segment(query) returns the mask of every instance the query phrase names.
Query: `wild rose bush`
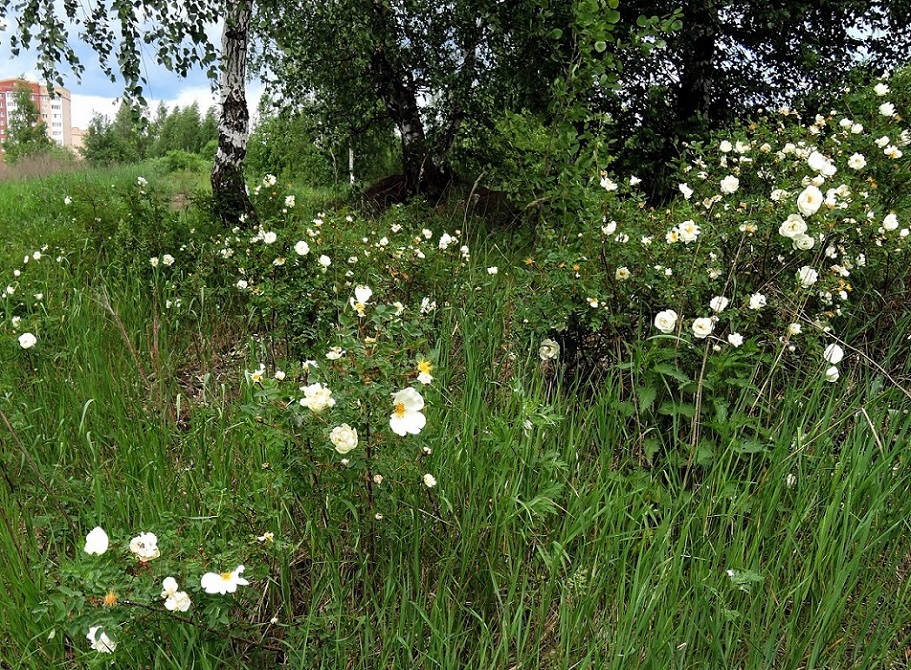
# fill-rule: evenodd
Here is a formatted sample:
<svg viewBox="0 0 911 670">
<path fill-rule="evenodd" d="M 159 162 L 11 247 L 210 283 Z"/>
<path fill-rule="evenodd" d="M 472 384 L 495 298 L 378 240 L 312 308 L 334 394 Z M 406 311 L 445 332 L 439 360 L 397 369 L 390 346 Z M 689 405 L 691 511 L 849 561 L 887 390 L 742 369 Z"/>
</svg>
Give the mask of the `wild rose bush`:
<svg viewBox="0 0 911 670">
<path fill-rule="evenodd" d="M 822 334 L 836 330 L 858 302 L 858 295 L 903 281 L 908 253 L 911 130 L 904 118 L 911 100 L 908 72 L 891 81 L 846 97 L 842 110 L 831 110 L 804 123 L 787 109 L 725 135 L 709 146 L 692 145 L 679 168 L 679 197 L 663 209 L 648 208 L 637 187 L 646 176 L 593 175 L 582 212 L 541 226 L 536 254 L 526 262 L 531 282 L 540 287 L 530 308 L 534 320 L 558 331 L 576 324 L 611 333 L 627 341 L 669 333 L 699 345 L 705 340 L 725 348 L 752 341 L 763 350 L 788 338 L 802 352 L 824 348 Z"/>
</svg>

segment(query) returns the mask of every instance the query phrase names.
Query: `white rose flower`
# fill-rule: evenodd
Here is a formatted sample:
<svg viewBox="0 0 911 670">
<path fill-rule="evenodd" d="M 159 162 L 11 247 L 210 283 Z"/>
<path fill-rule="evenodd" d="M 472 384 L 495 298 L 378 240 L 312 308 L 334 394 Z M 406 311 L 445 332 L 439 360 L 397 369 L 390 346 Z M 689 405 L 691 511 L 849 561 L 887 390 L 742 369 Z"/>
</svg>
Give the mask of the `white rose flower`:
<svg viewBox="0 0 911 670">
<path fill-rule="evenodd" d="M 885 102 L 878 107 L 879 114 L 887 117 L 891 117 L 895 115 L 895 108 L 893 103 L 889 102 Z"/>
<path fill-rule="evenodd" d="M 793 237 L 792 241 L 794 248 L 801 250 L 807 250 L 812 249 L 815 243 L 815 239 L 811 236 L 804 234 Z"/>
<path fill-rule="evenodd" d="M 825 372 L 825 377 L 828 382 L 833 383 L 837 381 L 840 377 L 840 373 L 837 367 L 833 365 L 827 368 Z"/>
<path fill-rule="evenodd" d="M 89 630 L 87 637 L 92 649 L 101 653 L 113 653 L 116 648 L 116 644 L 107 634 L 103 632 L 99 626 L 92 626 Z"/>
<path fill-rule="evenodd" d="M 310 250 L 309 244 L 305 241 L 301 240 L 296 243 L 294 249 L 296 253 L 300 256 L 304 256 L 308 254 Z"/>
<path fill-rule="evenodd" d="M 721 181 L 720 186 L 721 192 L 727 194 L 732 194 L 738 190 L 739 186 L 739 179 L 732 175 L 728 175 Z"/>
<path fill-rule="evenodd" d="M 760 293 L 755 293 L 750 296 L 749 303 L 749 309 L 754 310 L 759 310 L 766 306 L 767 302 L 766 296 Z"/>
<path fill-rule="evenodd" d="M 884 217 L 882 225 L 885 230 L 890 231 L 897 229 L 899 224 L 897 217 L 895 213 L 890 213 Z"/>
<path fill-rule="evenodd" d="M 289 208 L 291 208 L 295 207 L 296 203 L 296 199 L 294 195 L 288 195 L 285 199 L 285 206 Z"/>
<path fill-rule="evenodd" d="M 865 159 L 863 155 L 859 153 L 853 153 L 849 158 L 847 163 L 848 167 L 855 170 L 859 170 L 864 168 L 867 164 Z"/>
<path fill-rule="evenodd" d="M 722 140 L 719 145 L 719 150 L 724 153 L 728 153 L 733 150 L 733 146 L 730 141 L 726 140 Z"/>
<path fill-rule="evenodd" d="M 686 200 L 690 199 L 694 191 L 685 183 L 678 184 L 678 188 Z"/>
<path fill-rule="evenodd" d="M 37 342 L 36 336 L 29 332 L 26 332 L 18 337 L 18 342 L 21 348 L 25 349 L 29 349 L 33 347 Z"/>
<path fill-rule="evenodd" d="M 797 335 L 801 334 L 802 330 L 801 324 L 795 322 L 788 325 L 788 335 Z"/>
<path fill-rule="evenodd" d="M 336 402 L 332 395 L 332 391 L 321 383 L 318 382 L 301 388 L 304 393 L 304 397 L 299 400 L 300 405 L 308 408 L 312 411 L 317 414 L 330 407 L 334 406 Z"/>
<path fill-rule="evenodd" d="M 550 338 L 545 338 L 541 343 L 538 350 L 539 356 L 542 361 L 553 360 L 559 356 L 560 350 L 559 344 Z"/>
<path fill-rule="evenodd" d="M 432 488 L 437 485 L 437 481 L 433 475 L 429 473 L 425 473 L 422 478 L 423 484 L 428 488 Z"/>
<path fill-rule="evenodd" d="M 129 550 L 142 562 L 148 562 L 160 556 L 160 551 L 157 546 L 157 537 L 154 533 L 148 532 L 135 537 L 130 541 Z"/>
<path fill-rule="evenodd" d="M 888 85 L 882 82 L 878 82 L 874 87 L 874 91 L 876 95 L 881 97 L 886 95 L 889 93 L 890 89 Z"/>
<path fill-rule="evenodd" d="M 162 256 L 161 263 L 165 266 L 172 266 L 175 261 L 174 257 L 169 254 L 165 254 Z"/>
<path fill-rule="evenodd" d="M 218 573 L 205 573 L 201 579 L 201 586 L 206 593 L 223 595 L 229 593 L 235 593 L 239 585 L 249 585 L 249 581 L 239 576 L 244 570 L 244 565 L 239 565 L 234 571 Z"/>
<path fill-rule="evenodd" d="M 338 453 L 343 455 L 348 453 L 357 447 L 358 443 L 358 436 L 357 431 L 346 423 L 344 423 L 333 428 L 329 435 L 329 438 Z"/>
<path fill-rule="evenodd" d="M 699 339 L 703 339 L 710 335 L 714 328 L 714 321 L 708 317 L 702 317 L 694 320 L 692 327 L 692 330 L 695 336 Z"/>
<path fill-rule="evenodd" d="M 631 273 L 627 267 L 623 266 L 624 267 L 617 268 L 615 272 L 615 279 L 619 281 L 623 281 L 629 279 L 631 275 Z"/>
<path fill-rule="evenodd" d="M 805 233 L 807 229 L 807 225 L 802 217 L 797 214 L 790 214 L 787 218 L 781 225 L 779 228 L 779 234 L 785 237 L 792 239 Z"/>
<path fill-rule="evenodd" d="M 690 242 L 695 241 L 700 233 L 700 227 L 692 220 L 687 220 L 680 224 L 676 229 L 680 238 L 683 242 L 688 244 Z"/>
<path fill-rule="evenodd" d="M 394 410 L 390 418 L 390 427 L 393 432 L 401 436 L 420 433 L 426 423 L 426 418 L 421 410 L 425 407 L 423 397 L 414 389 L 409 387 L 392 394 Z"/>
<path fill-rule="evenodd" d="M 874 142 L 878 147 L 883 148 L 887 146 L 890 142 L 890 138 L 887 136 L 883 136 L 874 141 Z"/>
<path fill-rule="evenodd" d="M 743 344 L 744 340 L 743 336 L 738 332 L 734 332 L 727 336 L 727 340 L 729 344 L 736 348 L 741 346 Z"/>
<path fill-rule="evenodd" d="M 815 185 L 809 185 L 800 193 L 797 199 L 797 206 L 800 212 L 805 216 L 810 216 L 816 213 L 819 209 L 823 202 L 823 197 L 821 191 Z"/>
<path fill-rule="evenodd" d="M 823 357 L 825 361 L 833 365 L 836 365 L 842 361 L 844 357 L 844 350 L 837 344 L 832 343 L 823 351 Z"/>
<path fill-rule="evenodd" d="M 109 546 L 109 539 L 105 531 L 100 527 L 96 527 L 87 534 L 84 549 L 85 552 L 91 555 L 101 555 L 105 553 Z"/>
<path fill-rule="evenodd" d="M 721 313 L 728 306 L 729 302 L 728 298 L 721 296 L 715 296 L 710 301 L 709 305 L 712 310 L 717 313 Z"/>
<path fill-rule="evenodd" d="M 807 162 L 810 168 L 818 173 L 828 177 L 834 175 L 837 169 L 826 156 L 817 151 L 813 151 L 808 158 Z"/>
<path fill-rule="evenodd" d="M 263 233 L 262 239 L 265 244 L 274 244 L 277 240 L 277 234 L 272 231 Z"/>
<path fill-rule="evenodd" d="M 784 189 L 777 188 L 772 191 L 770 195 L 770 199 L 775 202 L 779 202 L 780 201 L 788 196 L 788 192 Z"/>
<path fill-rule="evenodd" d="M 797 277 L 803 288 L 808 288 L 817 282 L 818 278 L 818 272 L 810 266 L 802 266 L 797 273 Z"/>
<path fill-rule="evenodd" d="M 657 329 L 666 334 L 672 333 L 675 330 L 678 318 L 678 314 L 673 310 L 670 309 L 659 312 L 654 319 L 654 324 Z"/>
<path fill-rule="evenodd" d="M 608 192 L 616 190 L 618 187 L 617 183 L 613 182 L 606 174 L 601 177 L 600 183 L 601 187 L 608 191 Z"/>
<path fill-rule="evenodd" d="M 492 266 L 487 268 L 487 274 L 490 275 L 494 275 L 498 274 L 498 267 L 496 266 Z"/>
<path fill-rule="evenodd" d="M 326 255 L 321 255 L 318 260 L 319 264 L 324 268 L 328 268 L 331 264 L 331 259 Z"/>
</svg>

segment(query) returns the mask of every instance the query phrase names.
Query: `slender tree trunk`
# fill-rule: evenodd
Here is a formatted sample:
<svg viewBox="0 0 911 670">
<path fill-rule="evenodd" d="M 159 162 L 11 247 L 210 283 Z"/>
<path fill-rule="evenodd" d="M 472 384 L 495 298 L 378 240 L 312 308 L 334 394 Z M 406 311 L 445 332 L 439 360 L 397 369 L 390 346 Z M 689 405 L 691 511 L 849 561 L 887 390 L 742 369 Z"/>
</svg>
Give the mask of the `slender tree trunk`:
<svg viewBox="0 0 911 670">
<path fill-rule="evenodd" d="M 679 122 L 688 122 L 698 115 L 704 122 L 711 122 L 714 103 L 716 71 L 714 62 L 718 29 L 718 0 L 696 0 L 685 4 L 682 37 L 690 46 L 684 50 L 676 107 L 676 117 Z"/>
<path fill-rule="evenodd" d="M 411 74 L 391 62 L 386 51 L 386 41 L 397 39 L 388 6 L 381 0 L 373 0 L 374 29 L 378 42 L 372 55 L 370 71 L 374 87 L 401 135 L 402 157 L 405 188 L 409 195 L 425 195 L 433 197 L 440 195 L 448 182 L 448 176 L 435 162 L 429 150 L 417 100 L 417 90 Z"/>
<path fill-rule="evenodd" d="M 245 81 L 249 25 L 252 13 L 252 0 L 227 0 L 227 14 L 224 25 L 222 40 L 220 87 L 220 100 L 221 108 L 218 126 L 218 148 L 211 178 L 215 214 L 227 225 L 252 226 L 255 222 L 255 212 L 246 190 L 243 168 L 249 134 L 249 115 L 245 95 Z"/>
</svg>

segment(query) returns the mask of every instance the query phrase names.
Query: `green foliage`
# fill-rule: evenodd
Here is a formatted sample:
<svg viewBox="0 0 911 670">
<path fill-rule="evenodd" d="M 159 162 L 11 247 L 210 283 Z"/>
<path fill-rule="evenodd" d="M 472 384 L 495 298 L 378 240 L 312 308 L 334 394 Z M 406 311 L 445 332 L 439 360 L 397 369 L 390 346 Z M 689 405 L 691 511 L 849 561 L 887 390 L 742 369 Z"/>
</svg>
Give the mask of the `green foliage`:
<svg viewBox="0 0 911 670">
<path fill-rule="evenodd" d="M 96 165 L 113 165 L 123 163 L 135 163 L 148 158 L 162 158 L 167 168 L 172 171 L 183 169 L 203 171 L 215 155 L 210 143 L 217 142 L 217 130 L 213 111 L 209 110 L 203 117 L 200 113 L 197 104 L 193 103 L 185 108 L 176 107 L 169 112 L 163 104 L 158 107 L 155 118 L 150 121 L 125 104 L 121 105 L 113 121 L 101 115 L 94 116 L 86 134 L 82 154 L 87 161 Z"/>
<path fill-rule="evenodd" d="M 55 145 L 48 135 L 48 129 L 46 124 L 42 119 L 38 106 L 32 97 L 31 89 L 23 84 L 16 87 L 13 96 L 15 108 L 9 111 L 7 119 L 7 133 L 3 143 L 4 161 L 10 164 L 14 164 L 25 158 L 32 157 L 51 152 Z"/>
</svg>

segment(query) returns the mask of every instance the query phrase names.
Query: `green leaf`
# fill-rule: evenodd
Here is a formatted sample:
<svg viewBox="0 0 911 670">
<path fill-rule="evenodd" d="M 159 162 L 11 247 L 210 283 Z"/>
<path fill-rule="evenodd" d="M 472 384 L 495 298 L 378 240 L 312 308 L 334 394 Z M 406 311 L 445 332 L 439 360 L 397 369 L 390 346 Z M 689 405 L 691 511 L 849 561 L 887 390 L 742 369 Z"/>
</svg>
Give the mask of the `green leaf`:
<svg viewBox="0 0 911 670">
<path fill-rule="evenodd" d="M 636 389 L 636 393 L 638 400 L 640 412 L 641 411 L 649 409 L 653 404 L 657 395 L 657 391 L 654 387 L 646 386 L 638 386 Z"/>
<path fill-rule="evenodd" d="M 692 380 L 687 375 L 670 364 L 663 363 L 655 365 L 654 370 L 666 376 L 669 376 L 677 380 L 682 383 L 688 383 Z"/>
<path fill-rule="evenodd" d="M 600 40 L 596 42 L 595 41 L 594 48 L 598 53 L 601 53 L 605 51 L 607 46 L 606 42 L 602 40 Z"/>
<path fill-rule="evenodd" d="M 562 38 L 563 32 L 561 29 L 557 28 L 550 33 L 550 37 L 554 40 L 558 40 Z"/>
</svg>

